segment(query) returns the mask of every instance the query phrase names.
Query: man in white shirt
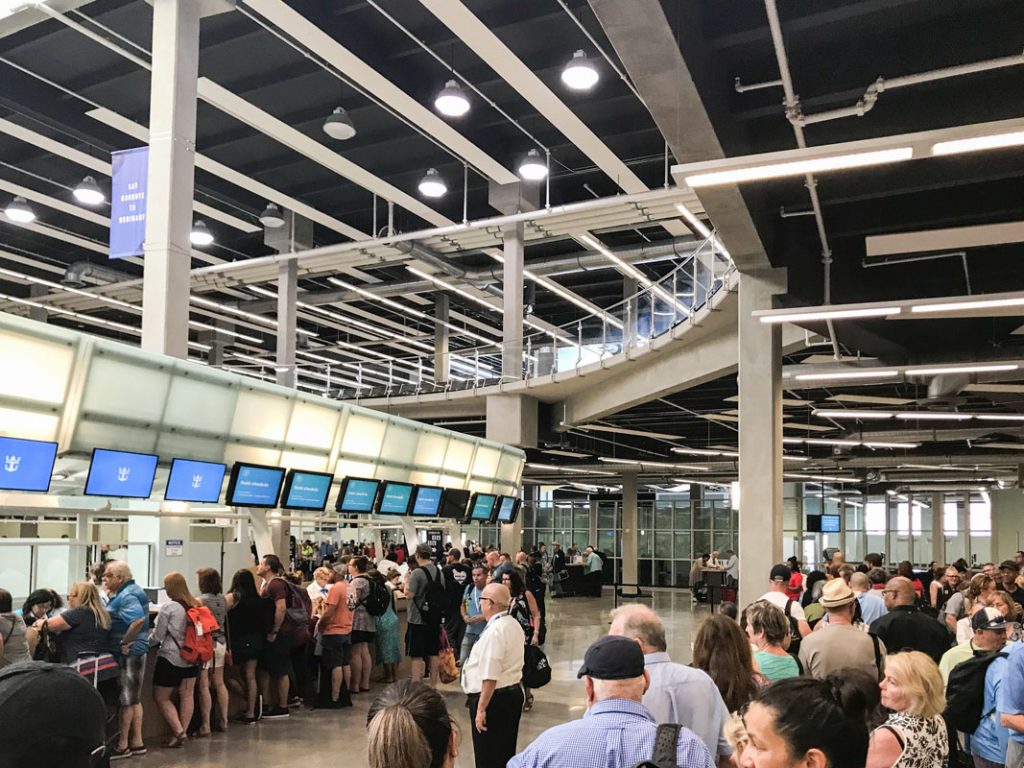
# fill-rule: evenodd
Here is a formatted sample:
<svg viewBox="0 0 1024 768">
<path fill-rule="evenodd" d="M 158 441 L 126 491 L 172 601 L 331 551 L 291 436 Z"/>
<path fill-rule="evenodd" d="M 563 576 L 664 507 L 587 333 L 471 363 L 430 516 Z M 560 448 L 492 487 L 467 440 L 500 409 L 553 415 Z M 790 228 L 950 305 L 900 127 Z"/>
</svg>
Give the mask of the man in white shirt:
<svg viewBox="0 0 1024 768">
<path fill-rule="evenodd" d="M 792 575 L 791 569 L 786 564 L 778 564 L 772 568 L 770 576 L 770 590 L 757 599 L 768 601 L 780 608 L 788 618 L 790 617 L 796 620 L 799 633 L 801 637 L 806 637 L 811 631 L 802 607 L 798 601 L 793 600 L 786 595 L 785 591 Z"/>
<path fill-rule="evenodd" d="M 723 729 L 730 715 L 715 682 L 702 670 L 672 662 L 667 652 L 667 645 L 664 625 L 656 613 L 645 605 L 634 604 L 621 607 L 612 612 L 609 634 L 621 636 L 636 640 L 644 654 L 644 664 L 650 678 L 650 686 L 643 695 L 642 703 L 659 724 L 674 723 L 688 727 L 705 744 L 716 763 L 731 765 L 729 757 L 734 752 L 725 738 Z"/>
<path fill-rule="evenodd" d="M 728 575 L 733 581 L 733 583 L 738 582 L 739 577 L 738 558 L 733 549 L 728 549 L 725 551 L 726 559 L 724 566 Z"/>
<path fill-rule="evenodd" d="M 462 668 L 462 687 L 468 698 L 476 768 L 503 768 L 516 751 L 519 725 L 524 699 L 521 683 L 524 659 L 525 635 L 518 621 L 507 614 L 511 598 L 508 588 L 498 582 L 486 585 L 480 598 L 481 608 L 487 624 Z"/>
</svg>

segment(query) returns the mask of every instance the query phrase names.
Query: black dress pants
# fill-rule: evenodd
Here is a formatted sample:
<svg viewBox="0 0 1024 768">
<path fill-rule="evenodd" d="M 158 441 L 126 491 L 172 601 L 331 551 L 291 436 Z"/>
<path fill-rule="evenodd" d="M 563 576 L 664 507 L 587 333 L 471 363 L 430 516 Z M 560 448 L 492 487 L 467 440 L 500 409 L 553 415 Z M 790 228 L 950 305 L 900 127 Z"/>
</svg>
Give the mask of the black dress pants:
<svg viewBox="0 0 1024 768">
<path fill-rule="evenodd" d="M 487 720 L 485 732 L 478 732 L 475 723 L 479 694 L 469 694 L 468 703 L 476 768 L 505 768 L 508 761 L 516 754 L 518 731 L 524 700 L 523 692 L 518 685 L 495 690 L 486 710 Z"/>
</svg>

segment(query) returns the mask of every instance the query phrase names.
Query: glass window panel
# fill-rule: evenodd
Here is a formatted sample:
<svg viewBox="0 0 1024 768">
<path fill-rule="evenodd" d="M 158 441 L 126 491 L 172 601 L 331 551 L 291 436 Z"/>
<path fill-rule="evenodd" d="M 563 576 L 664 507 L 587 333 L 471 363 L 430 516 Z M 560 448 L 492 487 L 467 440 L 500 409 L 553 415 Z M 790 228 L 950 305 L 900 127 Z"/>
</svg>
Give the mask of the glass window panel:
<svg viewBox="0 0 1024 768">
<path fill-rule="evenodd" d="M 616 502 L 601 502 L 598 504 L 597 521 L 597 526 L 601 529 L 613 529 L 617 527 L 616 522 L 617 517 L 616 512 L 618 506 Z"/>
<path fill-rule="evenodd" d="M 659 505 L 655 511 L 655 528 L 659 530 L 671 530 L 673 527 L 673 519 L 672 508 L 668 506 L 663 506 Z"/>
<path fill-rule="evenodd" d="M 534 527 L 536 524 L 536 516 L 535 507 L 531 504 L 523 504 L 521 514 L 522 520 L 522 524 L 524 528 Z"/>
<path fill-rule="evenodd" d="M 667 535 L 659 535 L 655 537 L 654 544 L 654 558 L 672 558 L 672 537 Z"/>
<path fill-rule="evenodd" d="M 725 559 L 724 553 L 726 549 L 733 548 L 734 543 L 732 534 L 728 532 L 721 533 L 716 531 L 713 538 L 714 546 L 713 548 L 719 551 L 721 559 Z"/>
<path fill-rule="evenodd" d="M 716 502 L 713 511 L 713 523 L 715 531 L 728 531 L 730 524 L 730 509 L 728 503 Z"/>
<path fill-rule="evenodd" d="M 688 579 L 691 562 L 683 560 L 676 560 L 674 563 L 674 575 L 673 586 L 678 587 L 684 587 L 688 586 Z"/>
<path fill-rule="evenodd" d="M 15 599 L 15 606 L 19 605 L 30 593 L 30 577 L 32 554 L 30 545 L 5 545 L 0 547 L 0 578 L 5 588 Z M 63 579 L 66 580 L 66 572 Z"/>
<path fill-rule="evenodd" d="M 803 505 L 805 514 L 812 515 L 816 515 L 821 514 L 822 506 L 822 499 L 817 495 L 803 497 Z"/>
<path fill-rule="evenodd" d="M 673 514 L 675 530 L 690 530 L 692 525 L 692 517 L 691 506 L 689 502 L 679 501 L 675 503 Z"/>
<path fill-rule="evenodd" d="M 784 499 L 783 504 L 783 528 L 789 530 L 796 530 L 800 526 L 800 499 Z"/>
<path fill-rule="evenodd" d="M 864 507 L 862 502 L 853 500 L 847 500 L 845 507 L 845 527 L 847 531 L 863 530 L 864 524 Z"/>
<path fill-rule="evenodd" d="M 886 530 L 886 504 L 884 497 L 869 499 L 865 507 L 865 529 L 869 535 L 877 535 L 884 534 Z M 881 549 L 871 549 L 871 545 L 869 540 L 869 550 L 875 552 L 880 552 L 885 550 L 883 537 L 883 544 Z"/>
<path fill-rule="evenodd" d="M 602 529 L 598 531 L 598 546 L 601 551 L 607 554 L 618 553 L 617 538 L 615 531 L 607 529 Z"/>
<path fill-rule="evenodd" d="M 652 555 L 652 542 L 655 537 L 653 531 L 641 529 L 638 538 L 638 554 L 640 558 L 650 558 Z"/>
<path fill-rule="evenodd" d="M 654 560 L 653 567 L 654 584 L 657 586 L 672 586 L 673 577 L 671 560 Z"/>
<path fill-rule="evenodd" d="M 991 535 L 991 507 L 987 493 L 984 497 L 972 498 L 970 503 L 969 514 L 969 528 L 972 535 Z"/>
<path fill-rule="evenodd" d="M 704 531 L 694 531 L 692 541 L 693 549 L 693 553 L 698 554 L 710 553 L 712 549 L 711 544 L 711 536 L 710 532 Z"/>
<path fill-rule="evenodd" d="M 649 529 L 653 528 L 654 512 L 652 507 L 648 504 L 643 504 L 639 506 L 638 515 L 639 527 L 642 529 Z"/>
<path fill-rule="evenodd" d="M 573 529 L 588 533 L 590 526 L 590 514 L 589 505 L 582 505 L 575 508 L 573 514 Z"/>
<path fill-rule="evenodd" d="M 681 557 L 691 557 L 691 535 L 689 532 L 683 533 L 676 532 L 674 535 L 674 556 L 678 558 Z"/>
<path fill-rule="evenodd" d="M 711 526 L 712 513 L 711 502 L 698 502 L 694 505 L 693 516 L 693 528 L 696 530 L 709 530 Z"/>
<path fill-rule="evenodd" d="M 554 523 L 554 516 L 552 506 L 545 505 L 536 507 L 535 518 L 535 526 L 545 528 L 551 527 Z"/>
<path fill-rule="evenodd" d="M 572 511 L 570 505 L 556 504 L 554 508 L 555 522 L 556 527 L 564 529 L 572 529 Z"/>
</svg>

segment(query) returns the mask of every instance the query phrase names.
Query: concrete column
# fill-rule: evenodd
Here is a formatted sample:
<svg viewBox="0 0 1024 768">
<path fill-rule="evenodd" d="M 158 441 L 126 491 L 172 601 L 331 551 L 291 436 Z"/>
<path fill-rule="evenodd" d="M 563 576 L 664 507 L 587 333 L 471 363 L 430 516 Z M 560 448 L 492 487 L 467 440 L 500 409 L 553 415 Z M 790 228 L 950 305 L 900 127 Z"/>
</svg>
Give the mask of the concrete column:
<svg viewBox="0 0 1024 768">
<path fill-rule="evenodd" d="M 277 317 L 278 323 L 276 343 L 277 384 L 295 389 L 297 382 L 296 365 L 297 323 L 297 263 L 293 258 L 279 264 L 278 281 L 278 302 Z"/>
<path fill-rule="evenodd" d="M 638 289 L 638 283 L 633 277 L 623 276 L 623 299 L 625 303 L 622 308 L 622 314 L 621 319 L 624 325 L 623 333 L 624 337 L 623 341 L 624 345 L 634 343 L 636 336 L 638 303 L 635 297 Z"/>
<path fill-rule="evenodd" d="M 435 325 L 434 380 L 436 384 L 446 383 L 449 378 L 450 357 L 449 350 L 449 328 L 447 324 L 449 320 L 450 298 L 446 293 L 436 293 L 435 298 Z"/>
<path fill-rule="evenodd" d="M 772 297 L 785 290 L 785 272 L 773 270 L 745 272 L 739 280 L 739 473 L 741 509 L 739 513 L 740 604 L 745 605 L 765 592 L 771 566 L 781 560 L 783 519 L 781 369 L 781 329 L 779 325 L 761 323 L 751 312 L 772 307 Z"/>
<path fill-rule="evenodd" d="M 46 323 L 48 318 L 48 312 L 44 307 L 29 306 L 28 313 L 29 319 L 39 322 Z M 46 286 L 33 283 L 29 285 L 29 298 L 35 300 L 48 294 L 50 289 Z"/>
<path fill-rule="evenodd" d="M 623 596 L 635 596 L 639 591 L 635 585 L 638 583 L 638 515 L 637 472 L 623 472 L 622 479 L 622 499 L 621 582 L 624 586 L 622 590 Z"/>
<path fill-rule="evenodd" d="M 936 492 L 931 495 L 932 532 L 931 555 L 930 559 L 939 564 L 945 564 L 945 551 L 944 516 L 943 503 L 944 495 L 940 492 Z"/>
<path fill-rule="evenodd" d="M 1016 552 L 1024 547 L 1024 491 L 1017 489 L 994 490 L 990 492 L 992 523 L 992 560 L 997 563 L 1012 558 Z"/>
<path fill-rule="evenodd" d="M 199 30 L 199 0 L 153 0 L 153 39 L 150 111 L 146 234 L 145 232 L 142 337 L 141 345 L 144 350 L 181 358 L 188 357 L 188 326 L 191 254 L 190 234 L 192 223 Z"/>
<path fill-rule="evenodd" d="M 522 379 L 523 375 L 522 355 L 523 351 L 523 306 L 524 232 L 523 223 L 518 223 L 506 229 L 504 233 L 503 296 L 503 336 L 502 377 L 503 381 L 517 381 Z"/>
<path fill-rule="evenodd" d="M 538 444 L 538 403 L 536 399 L 520 395 L 489 395 L 486 400 L 486 435 L 487 439 L 524 448 L 536 448 Z"/>
</svg>

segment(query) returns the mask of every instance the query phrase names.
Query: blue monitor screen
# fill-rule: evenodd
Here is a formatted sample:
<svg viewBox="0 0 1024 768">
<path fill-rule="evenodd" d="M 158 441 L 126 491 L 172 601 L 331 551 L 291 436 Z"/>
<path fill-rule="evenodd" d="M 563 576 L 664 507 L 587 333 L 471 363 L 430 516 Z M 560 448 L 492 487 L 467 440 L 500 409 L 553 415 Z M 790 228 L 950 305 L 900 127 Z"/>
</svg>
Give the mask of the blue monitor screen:
<svg viewBox="0 0 1024 768">
<path fill-rule="evenodd" d="M 411 484 L 389 482 L 384 484 L 384 489 L 379 508 L 380 514 L 399 515 L 404 515 L 408 514 L 414 488 Z"/>
<path fill-rule="evenodd" d="M 147 498 L 151 495 L 158 458 L 154 455 L 109 450 L 97 448 L 94 450 L 84 491 L 84 495 L 97 496 L 141 498 Z"/>
<path fill-rule="evenodd" d="M 225 464 L 174 458 L 172 463 L 164 496 L 164 500 L 200 503 L 219 503 L 226 468 Z"/>
<path fill-rule="evenodd" d="M 502 496 L 499 505 L 497 517 L 498 522 L 510 523 L 514 521 L 516 510 L 516 506 L 517 498 L 508 496 Z"/>
<path fill-rule="evenodd" d="M 311 510 L 322 511 L 325 507 L 333 479 L 333 475 L 329 474 L 292 470 L 289 474 L 285 487 L 283 498 L 281 506 L 288 509 Z"/>
<path fill-rule="evenodd" d="M 471 510 L 470 519 L 477 521 L 486 521 L 490 519 L 492 514 L 497 497 L 493 495 L 485 494 L 477 494 L 473 500 Z"/>
<path fill-rule="evenodd" d="M 435 517 L 439 514 L 443 493 L 443 489 L 438 487 L 424 486 L 418 486 L 412 511 L 412 516 L 429 517 Z"/>
<path fill-rule="evenodd" d="M 48 492 L 57 449 L 57 443 L 0 437 L 0 456 L 3 462 L 0 471 L 0 489 L 7 490 Z"/>
<path fill-rule="evenodd" d="M 826 533 L 837 533 L 841 531 L 840 516 L 838 515 L 826 515 L 821 515 L 821 532 Z"/>
<path fill-rule="evenodd" d="M 233 466 L 226 499 L 228 505 L 272 508 L 276 506 L 285 473 L 283 468 L 237 463 Z"/>
<path fill-rule="evenodd" d="M 339 494 L 337 505 L 337 512 L 358 513 L 372 513 L 382 481 L 356 478 L 346 478 L 343 482 L 342 488 Z"/>
</svg>

